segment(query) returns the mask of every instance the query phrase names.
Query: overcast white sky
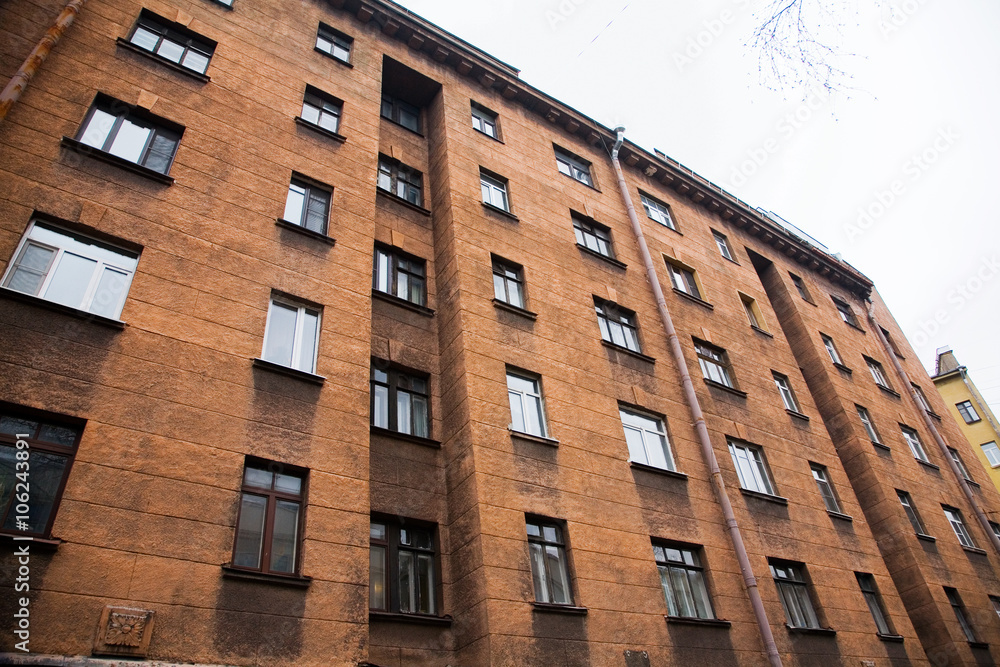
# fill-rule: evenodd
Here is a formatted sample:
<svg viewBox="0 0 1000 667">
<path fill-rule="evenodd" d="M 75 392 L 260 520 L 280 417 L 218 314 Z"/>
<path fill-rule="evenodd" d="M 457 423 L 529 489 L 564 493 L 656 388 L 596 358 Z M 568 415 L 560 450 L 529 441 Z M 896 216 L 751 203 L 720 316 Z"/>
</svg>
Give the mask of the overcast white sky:
<svg viewBox="0 0 1000 667">
<path fill-rule="evenodd" d="M 767 0 L 474 0 L 396 0 L 405 7 L 520 70 L 522 79 L 609 127 L 625 124 L 628 138 L 648 150 L 655 147 L 754 206 L 775 211 L 825 244 L 873 280 L 926 367 L 932 370 L 936 347 L 951 345 L 994 410 L 1000 413 L 1000 227 L 994 198 L 1000 187 L 997 165 L 1000 144 L 1000 4 L 992 0 L 834 0 L 848 8 L 839 17 L 846 52 L 856 54 L 838 63 L 853 75 L 849 91 L 831 97 L 791 90 L 776 93 L 759 83 L 756 53 L 746 46 Z"/>
</svg>

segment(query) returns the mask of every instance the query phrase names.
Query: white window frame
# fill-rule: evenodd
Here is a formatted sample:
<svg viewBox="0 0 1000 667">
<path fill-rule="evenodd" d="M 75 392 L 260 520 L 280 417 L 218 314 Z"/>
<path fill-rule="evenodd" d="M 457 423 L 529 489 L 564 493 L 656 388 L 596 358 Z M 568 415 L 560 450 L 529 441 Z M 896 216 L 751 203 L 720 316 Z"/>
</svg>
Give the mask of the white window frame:
<svg viewBox="0 0 1000 667">
<path fill-rule="evenodd" d="M 506 212 L 510 212 L 509 196 L 507 189 L 507 183 L 487 174 L 481 170 L 480 174 L 481 192 L 484 204 L 500 209 Z"/>
<path fill-rule="evenodd" d="M 665 259 L 673 288 L 678 291 L 693 297 L 699 300 L 703 300 L 701 292 L 696 276 L 696 271 L 692 268 L 673 261 L 666 261 Z"/>
<path fill-rule="evenodd" d="M 821 333 L 821 339 L 831 359 L 834 364 L 843 366 L 843 362 L 832 338 L 825 334 Z"/>
<path fill-rule="evenodd" d="M 775 496 L 775 491 L 763 457 L 762 450 L 759 446 L 728 438 L 728 447 L 742 488 L 749 491 Z"/>
<path fill-rule="evenodd" d="M 517 432 L 544 438 L 548 438 L 543 397 L 539 378 L 508 368 L 506 372 L 508 396 L 511 413 L 511 420 L 510 429 Z M 530 383 L 532 387 L 530 391 L 512 387 L 511 382 L 512 378 Z M 523 423 L 520 428 L 515 422 L 515 400 L 519 404 Z M 527 417 L 530 407 L 538 419 L 537 430 Z"/>
<path fill-rule="evenodd" d="M 882 444 L 881 439 L 879 435 L 869 412 L 864 406 L 856 405 L 859 418 L 863 425 L 871 441 L 876 444 Z"/>
<path fill-rule="evenodd" d="M 116 319 L 120 316 L 138 263 L 139 253 L 71 231 L 59 225 L 32 219 L 18 246 L 0 284 L 5 288 L 96 315 Z M 47 293 L 67 254 L 95 263 L 90 278 L 76 305 L 48 298 Z M 118 274 L 122 282 L 117 300 L 109 303 L 108 307 L 95 309 L 95 303 L 101 306 L 102 294 L 100 288 L 107 271 Z M 53 252 L 43 272 L 37 269 L 21 266 L 29 246 Z M 41 279 L 34 293 L 25 292 L 9 286 L 19 271 L 37 275 L 41 273 Z M 56 235 L 64 238 L 63 245 L 59 245 L 59 239 L 46 237 Z M 108 257 L 109 252 L 120 258 Z"/>
<path fill-rule="evenodd" d="M 875 383 L 880 387 L 885 389 L 892 390 L 892 388 L 887 379 L 884 372 L 884 369 L 881 363 L 871 358 L 865 357 L 866 364 Z"/>
<path fill-rule="evenodd" d="M 500 140 L 497 114 L 488 110 L 472 101 L 471 106 L 472 127 L 476 130 L 496 140 Z"/>
<path fill-rule="evenodd" d="M 322 309 L 318 307 L 304 304 L 280 295 L 272 295 L 269 304 L 261 357 L 265 361 L 311 374 L 315 373 L 322 325 Z M 296 309 L 296 318 L 293 333 L 291 357 L 291 363 L 287 365 L 267 358 L 266 354 L 271 335 L 273 335 L 272 314 L 275 304 L 290 309 Z M 316 329 L 313 347 L 311 351 L 304 350 L 304 337 L 305 331 L 304 322 L 308 312 L 316 316 Z"/>
<path fill-rule="evenodd" d="M 801 414 L 801 410 L 790 384 L 788 377 L 782 374 L 772 371 L 774 382 L 778 390 L 785 408 L 794 412 Z"/>
<path fill-rule="evenodd" d="M 632 311 L 621 307 L 613 302 L 594 297 L 596 314 L 598 319 L 602 340 L 613 345 L 641 354 L 641 347 L 637 329 L 636 314 Z"/>
<path fill-rule="evenodd" d="M 610 229 L 580 215 L 573 213 L 571 217 L 576 241 L 578 245 L 604 257 L 615 259 Z"/>
<path fill-rule="evenodd" d="M 522 267 L 497 256 L 491 256 L 494 287 L 494 295 L 495 299 L 520 309 L 526 308 L 526 294 L 524 273 Z"/>
<path fill-rule="evenodd" d="M 921 440 L 916 430 L 904 425 L 900 425 L 902 434 L 912 453 L 917 460 L 927 463 L 930 463 Z"/>
<path fill-rule="evenodd" d="M 843 514 L 839 499 L 830 479 L 828 469 L 820 464 L 810 463 L 812 474 L 827 510 L 839 514 Z"/>
<path fill-rule="evenodd" d="M 990 465 L 995 468 L 1000 466 L 1000 448 L 994 440 L 980 445 L 980 446 Z"/>
<path fill-rule="evenodd" d="M 948 447 L 948 452 L 966 481 L 974 483 L 967 468 L 961 458 L 956 448 Z"/>
<path fill-rule="evenodd" d="M 677 231 L 677 228 L 668 205 L 646 194 L 640 193 L 640 199 L 646 214 L 648 218 L 672 230 Z"/>
<path fill-rule="evenodd" d="M 713 237 L 722 257 L 730 261 L 736 261 L 729 246 L 728 239 L 725 235 L 719 232 L 712 230 Z"/>
<path fill-rule="evenodd" d="M 897 490 L 897 496 L 911 525 L 917 535 L 927 535 L 925 526 L 912 500 L 912 498 L 908 492 Z"/>
<path fill-rule="evenodd" d="M 975 549 L 977 547 L 971 535 L 965 525 L 960 510 L 952 507 L 943 505 L 942 507 L 945 515 L 962 546 Z"/>
<path fill-rule="evenodd" d="M 672 471 L 676 470 L 668 436 L 662 419 L 633 409 L 620 406 L 619 411 L 629 453 L 629 461 L 640 464 Z"/>
<path fill-rule="evenodd" d="M 303 121 L 311 125 L 336 134 L 339 130 L 341 117 L 343 109 L 343 103 L 339 100 L 312 86 L 307 86 L 303 99 L 303 105 L 300 117 Z"/>
<path fill-rule="evenodd" d="M 696 340 L 695 345 L 696 353 L 704 378 L 730 388 L 736 389 L 730 363 L 726 351 Z"/>
</svg>

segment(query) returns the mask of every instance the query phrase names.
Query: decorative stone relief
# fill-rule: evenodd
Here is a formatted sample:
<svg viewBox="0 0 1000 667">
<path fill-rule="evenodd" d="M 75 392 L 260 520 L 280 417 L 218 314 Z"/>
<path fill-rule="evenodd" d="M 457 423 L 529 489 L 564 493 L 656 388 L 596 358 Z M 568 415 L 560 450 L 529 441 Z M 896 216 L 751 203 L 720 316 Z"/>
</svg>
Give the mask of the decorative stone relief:
<svg viewBox="0 0 1000 667">
<path fill-rule="evenodd" d="M 153 629 L 154 611 L 107 605 L 102 612 L 98 636 L 95 642 L 94 654 L 103 655 L 116 655 L 136 657 L 144 657 L 147 653 Z"/>
</svg>

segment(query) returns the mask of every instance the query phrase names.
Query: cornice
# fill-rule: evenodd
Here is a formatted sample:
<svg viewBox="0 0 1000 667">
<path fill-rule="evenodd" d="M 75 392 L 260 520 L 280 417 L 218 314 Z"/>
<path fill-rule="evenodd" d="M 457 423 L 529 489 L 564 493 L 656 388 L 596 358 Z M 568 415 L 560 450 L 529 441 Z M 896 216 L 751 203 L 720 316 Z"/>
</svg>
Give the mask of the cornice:
<svg viewBox="0 0 1000 667">
<path fill-rule="evenodd" d="M 387 37 L 406 44 L 410 49 L 454 70 L 460 75 L 542 117 L 549 123 L 593 146 L 600 146 L 609 151 L 616 139 L 614 131 L 520 80 L 519 71 L 388 0 L 326 0 L 335 8 L 350 14 L 363 23 L 375 23 Z M 623 164 L 685 197 L 815 273 L 843 287 L 863 299 L 870 295 L 874 283 L 855 268 L 793 234 L 748 204 L 663 154 L 649 152 L 626 140 L 618 154 Z"/>
</svg>

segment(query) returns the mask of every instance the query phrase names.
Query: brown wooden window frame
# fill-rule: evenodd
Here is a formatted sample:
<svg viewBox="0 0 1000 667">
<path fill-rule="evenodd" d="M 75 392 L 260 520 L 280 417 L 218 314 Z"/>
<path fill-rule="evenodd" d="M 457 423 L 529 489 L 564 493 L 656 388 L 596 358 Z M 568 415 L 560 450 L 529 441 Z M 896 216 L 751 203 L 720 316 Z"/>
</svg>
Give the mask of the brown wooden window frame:
<svg viewBox="0 0 1000 667">
<path fill-rule="evenodd" d="M 440 556 L 440 542 L 436 524 L 428 522 L 372 513 L 370 524 L 384 526 L 385 536 L 381 538 L 375 537 L 375 531 L 370 529 L 370 546 L 384 549 L 382 562 L 383 570 L 383 591 L 384 605 L 380 607 L 373 606 L 373 592 L 372 585 L 375 579 L 370 570 L 374 562 L 374 552 L 370 555 L 369 610 L 375 613 L 405 614 L 411 616 L 440 617 L 442 598 Z M 430 611 L 405 610 L 401 608 L 400 595 L 400 574 L 399 555 L 400 551 L 429 555 L 431 559 L 431 575 L 433 579 L 429 588 L 432 597 L 429 607 Z M 430 535 L 430 548 L 412 544 L 402 544 L 402 531 L 407 530 L 422 531 Z M 418 609 L 421 603 L 417 600 Z"/>
</svg>

